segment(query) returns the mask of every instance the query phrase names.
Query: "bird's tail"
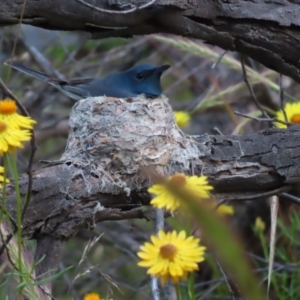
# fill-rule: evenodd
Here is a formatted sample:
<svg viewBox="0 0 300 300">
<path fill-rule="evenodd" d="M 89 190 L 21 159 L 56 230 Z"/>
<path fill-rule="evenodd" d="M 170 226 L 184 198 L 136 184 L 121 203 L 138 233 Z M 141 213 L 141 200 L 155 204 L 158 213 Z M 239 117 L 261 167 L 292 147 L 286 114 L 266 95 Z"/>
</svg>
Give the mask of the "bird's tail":
<svg viewBox="0 0 300 300">
<path fill-rule="evenodd" d="M 43 73 L 38 71 L 36 71 L 30 68 L 20 64 L 16 62 L 12 62 L 8 61 L 4 63 L 4 64 L 13 68 L 19 71 L 34 77 L 38 79 L 46 82 L 47 81 L 51 78 L 50 77 Z"/>
</svg>

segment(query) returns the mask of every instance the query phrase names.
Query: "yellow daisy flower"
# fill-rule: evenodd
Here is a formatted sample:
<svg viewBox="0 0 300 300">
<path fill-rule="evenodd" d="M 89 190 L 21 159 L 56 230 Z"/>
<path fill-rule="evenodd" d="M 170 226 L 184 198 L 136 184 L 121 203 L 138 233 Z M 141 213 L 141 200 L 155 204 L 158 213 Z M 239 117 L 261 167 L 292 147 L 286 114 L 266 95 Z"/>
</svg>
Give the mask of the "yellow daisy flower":
<svg viewBox="0 0 300 300">
<path fill-rule="evenodd" d="M 101 300 L 101 298 L 98 294 L 94 293 L 90 293 L 88 294 L 87 294 L 84 296 L 84 300 Z"/>
<path fill-rule="evenodd" d="M 2 154 L 6 152 L 13 152 L 18 148 L 23 148 L 23 142 L 28 141 L 31 139 L 31 133 L 27 130 L 13 129 L 8 127 L 6 123 L 0 120 L 0 154 Z"/>
<path fill-rule="evenodd" d="M 205 247 L 199 245 L 200 240 L 192 236 L 186 238 L 186 232 L 182 231 L 178 233 L 175 231 L 166 233 L 160 229 L 157 236 L 153 235 L 151 237 L 151 243 L 147 242 L 139 248 L 142 250 L 136 254 L 142 259 L 138 263 L 139 266 L 148 268 L 147 273 L 161 279 L 161 283 L 165 284 L 168 279 L 172 280 L 174 282 L 178 282 L 179 279 L 186 279 L 188 273 L 198 270 L 198 263 L 204 260 Z"/>
<path fill-rule="evenodd" d="M 298 124 L 300 125 L 300 102 L 289 102 L 291 103 L 286 103 L 284 109 L 286 113 L 287 119 L 288 122 Z M 276 118 L 282 121 L 285 121 L 284 115 L 282 110 L 278 110 L 276 114 Z M 275 122 L 276 126 L 280 128 L 286 128 L 287 126 L 283 124 Z"/>
<path fill-rule="evenodd" d="M 16 102 L 12 100 L 7 98 L 8 99 L 1 100 L 0 103 L 0 120 L 1 120 L 7 124 L 7 126 L 13 129 L 27 129 L 31 130 L 32 129 L 34 124 L 37 122 L 29 117 L 28 117 L 20 115 L 17 113 L 17 107 Z"/>
<path fill-rule="evenodd" d="M 186 176 L 183 174 L 179 173 L 169 177 L 166 182 L 163 182 L 159 184 L 155 184 L 147 190 L 148 192 L 157 196 L 151 200 L 151 205 L 160 208 L 164 207 L 168 210 L 173 211 L 177 209 L 181 204 L 182 201 L 180 197 L 175 194 L 169 187 L 170 185 L 179 190 L 183 192 L 186 190 L 187 192 L 192 194 L 196 197 L 201 198 L 209 198 L 209 191 L 214 188 L 210 185 L 209 186 L 206 176 Z"/>
<path fill-rule="evenodd" d="M 3 175 L 5 170 L 4 171 L 4 167 L 2 166 L 0 166 L 0 188 L 4 187 L 2 185 L 3 182 L 4 184 L 4 179 L 5 179 Z M 6 179 L 5 182 L 8 183 L 9 183 L 9 179 Z"/>
<path fill-rule="evenodd" d="M 186 112 L 182 111 L 174 111 L 174 114 L 176 122 L 179 127 L 187 127 L 189 123 L 189 122 L 191 119 L 190 115 Z"/>
</svg>

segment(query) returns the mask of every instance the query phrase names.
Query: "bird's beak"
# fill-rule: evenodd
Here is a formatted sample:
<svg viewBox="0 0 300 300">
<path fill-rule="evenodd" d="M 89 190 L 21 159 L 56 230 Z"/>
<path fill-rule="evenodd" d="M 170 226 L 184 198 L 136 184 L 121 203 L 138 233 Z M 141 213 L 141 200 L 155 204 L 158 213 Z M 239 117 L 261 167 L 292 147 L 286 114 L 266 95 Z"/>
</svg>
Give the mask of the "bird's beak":
<svg viewBox="0 0 300 300">
<path fill-rule="evenodd" d="M 171 67 L 169 66 L 171 65 L 164 65 L 159 67 L 158 66 L 157 70 L 162 73 Z"/>
</svg>

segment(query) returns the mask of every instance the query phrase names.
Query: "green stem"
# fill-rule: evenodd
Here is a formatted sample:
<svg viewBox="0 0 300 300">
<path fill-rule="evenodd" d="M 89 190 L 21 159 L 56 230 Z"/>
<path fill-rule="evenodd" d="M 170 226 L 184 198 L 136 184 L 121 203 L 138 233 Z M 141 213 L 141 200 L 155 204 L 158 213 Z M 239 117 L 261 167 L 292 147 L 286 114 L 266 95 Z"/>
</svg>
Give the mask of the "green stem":
<svg viewBox="0 0 300 300">
<path fill-rule="evenodd" d="M 18 256 L 18 265 L 19 271 L 20 285 L 23 281 L 23 274 L 22 253 L 22 204 L 20 191 L 19 182 L 19 176 L 17 168 L 16 155 L 17 154 L 13 153 L 9 155 L 9 160 L 11 169 L 15 184 L 16 199 L 17 217 L 17 234 Z M 22 292 L 21 290 L 19 296 L 23 293 Z"/>
<path fill-rule="evenodd" d="M 177 300 L 181 300 L 181 296 L 179 284 L 177 281 L 174 285 L 175 285 L 176 295 Z"/>
<path fill-rule="evenodd" d="M 5 215 L 7 218 L 6 204 L 5 206 L 6 200 L 6 182 L 7 176 L 8 164 L 7 159 L 5 154 L 4 157 L 4 173 L 3 175 L 4 179 L 2 193 L 2 199 L 1 208 L 0 217 L 0 221 L 2 221 L 2 218 L 3 220 Z"/>
</svg>

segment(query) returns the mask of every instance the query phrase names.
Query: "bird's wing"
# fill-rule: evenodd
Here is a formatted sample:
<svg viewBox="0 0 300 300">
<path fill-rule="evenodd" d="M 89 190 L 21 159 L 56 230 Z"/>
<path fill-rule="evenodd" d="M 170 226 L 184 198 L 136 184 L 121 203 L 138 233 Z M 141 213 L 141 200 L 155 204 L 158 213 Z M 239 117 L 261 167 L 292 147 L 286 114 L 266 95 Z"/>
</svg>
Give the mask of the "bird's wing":
<svg viewBox="0 0 300 300">
<path fill-rule="evenodd" d="M 88 84 L 71 85 L 65 84 L 67 85 L 60 86 L 66 93 L 64 94 L 70 93 L 79 96 L 78 99 L 80 99 L 88 97 L 94 97 L 103 96 L 119 98 L 123 98 L 134 97 L 138 95 L 132 93 L 127 90 L 119 88 L 115 86 L 106 86 L 100 85 L 100 84 L 96 86 Z"/>
<path fill-rule="evenodd" d="M 59 84 L 63 86 L 64 85 L 77 85 L 86 84 L 94 80 L 93 78 L 82 78 L 70 80 L 62 80 L 49 78 L 47 81 L 47 82 L 55 84 Z"/>
<path fill-rule="evenodd" d="M 77 100 L 89 97 L 90 95 L 91 97 L 90 92 L 88 88 L 84 86 L 78 85 L 65 84 L 62 84 L 58 85 L 58 87 L 63 93 L 69 97 L 74 99 Z"/>
<path fill-rule="evenodd" d="M 40 80 L 44 81 L 48 81 L 50 78 L 47 74 L 40 72 L 25 66 L 16 62 L 11 61 L 7 61 L 6 63 L 5 61 L 5 65 L 9 66 L 19 71 L 34 77 Z"/>
<path fill-rule="evenodd" d="M 120 98 L 132 97 L 137 96 L 125 88 L 121 88 L 118 82 L 111 81 L 100 79 L 92 79 L 86 78 L 88 79 L 83 79 L 71 80 L 67 82 L 60 85 L 60 91 L 64 90 L 65 92 L 70 93 L 77 96 L 81 99 L 87 97 L 91 97 L 104 96 Z M 56 82 L 52 82 L 52 84 L 57 84 Z"/>
<path fill-rule="evenodd" d="M 65 81 L 60 80 L 56 79 L 52 79 L 48 80 L 48 83 L 55 86 L 57 88 L 64 94 L 69 97 L 75 100 L 79 100 L 87 97 L 90 96 L 88 85 L 88 83 L 94 80 L 91 78 L 85 78 L 81 79 L 77 79 Z"/>
</svg>

